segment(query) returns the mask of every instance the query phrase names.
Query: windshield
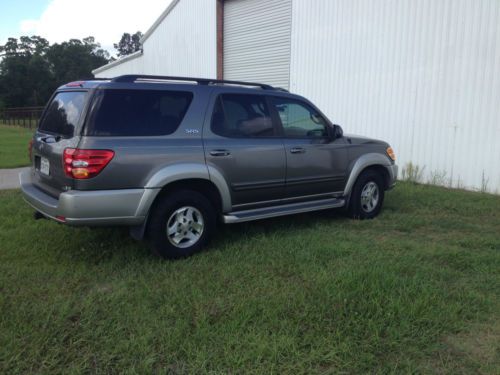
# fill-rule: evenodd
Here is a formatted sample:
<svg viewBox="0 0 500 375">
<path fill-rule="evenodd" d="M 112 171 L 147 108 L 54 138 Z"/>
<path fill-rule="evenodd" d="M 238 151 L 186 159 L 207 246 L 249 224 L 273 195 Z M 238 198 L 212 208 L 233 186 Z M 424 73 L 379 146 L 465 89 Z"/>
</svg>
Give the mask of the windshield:
<svg viewBox="0 0 500 375">
<path fill-rule="evenodd" d="M 77 125 L 83 109 L 87 93 L 83 91 L 78 91 L 74 92 L 58 92 L 49 105 L 41 122 L 39 128 L 39 130 L 57 134 L 67 137 L 72 137 L 75 129 Z"/>
</svg>

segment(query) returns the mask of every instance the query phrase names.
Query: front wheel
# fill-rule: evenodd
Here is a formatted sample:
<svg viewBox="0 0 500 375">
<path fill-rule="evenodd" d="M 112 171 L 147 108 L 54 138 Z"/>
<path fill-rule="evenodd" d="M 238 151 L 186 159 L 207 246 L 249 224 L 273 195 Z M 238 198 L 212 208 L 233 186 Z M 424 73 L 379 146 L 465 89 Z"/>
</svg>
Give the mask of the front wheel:
<svg viewBox="0 0 500 375">
<path fill-rule="evenodd" d="M 352 190 L 348 208 L 348 213 L 352 218 L 359 219 L 371 219 L 375 217 L 379 214 L 384 200 L 384 189 L 383 178 L 379 174 L 372 170 L 368 170 L 361 173 L 356 182 Z"/>
<path fill-rule="evenodd" d="M 148 227 L 148 234 L 152 247 L 152 252 L 167 259 L 175 259 L 190 256 L 204 248 L 208 243 L 215 229 L 216 219 L 215 211 L 210 201 L 201 194 L 195 191 L 182 190 L 166 195 L 159 201 L 152 211 Z"/>
</svg>

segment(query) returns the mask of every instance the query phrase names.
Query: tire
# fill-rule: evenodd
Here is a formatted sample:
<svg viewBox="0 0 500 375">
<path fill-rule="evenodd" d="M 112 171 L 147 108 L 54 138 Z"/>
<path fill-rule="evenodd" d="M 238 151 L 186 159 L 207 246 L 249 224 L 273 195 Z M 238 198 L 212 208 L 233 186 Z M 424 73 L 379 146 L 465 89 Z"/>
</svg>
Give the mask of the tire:
<svg viewBox="0 0 500 375">
<path fill-rule="evenodd" d="M 384 199 L 384 184 L 382 176 L 373 170 L 366 170 L 361 173 L 355 183 L 351 193 L 349 204 L 347 211 L 348 215 L 352 218 L 361 220 L 366 219 L 371 219 L 377 216 L 381 209 Z"/>
<path fill-rule="evenodd" d="M 151 213 L 148 226 L 148 235 L 152 249 L 153 254 L 160 256 L 167 259 L 176 259 L 190 256 L 200 251 L 208 244 L 216 228 L 216 212 L 210 201 L 203 195 L 195 191 L 187 190 L 180 190 L 164 196 L 156 203 Z"/>
</svg>

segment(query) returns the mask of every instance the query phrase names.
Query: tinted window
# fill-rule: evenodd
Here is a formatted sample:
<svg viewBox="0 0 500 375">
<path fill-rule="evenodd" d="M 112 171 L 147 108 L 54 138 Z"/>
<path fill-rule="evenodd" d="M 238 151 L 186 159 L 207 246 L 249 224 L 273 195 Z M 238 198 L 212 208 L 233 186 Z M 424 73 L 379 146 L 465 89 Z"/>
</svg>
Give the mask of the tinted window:
<svg viewBox="0 0 500 375">
<path fill-rule="evenodd" d="M 192 100 L 192 93 L 156 90 L 113 90 L 99 90 L 94 98 L 90 117 L 86 127 L 86 134 L 96 136 L 153 136 L 170 134 L 176 131 L 183 119 Z"/>
<path fill-rule="evenodd" d="M 73 136 L 74 130 L 77 125 L 84 106 L 86 96 L 86 92 L 62 92 L 57 94 L 49 105 L 41 122 L 39 128 L 40 130 L 61 135 L 65 137 L 69 137 Z"/>
<path fill-rule="evenodd" d="M 217 100 L 212 119 L 212 131 L 216 134 L 226 137 L 267 137 L 275 135 L 274 129 L 268 107 L 264 97 L 259 95 L 223 94 Z"/>
<path fill-rule="evenodd" d="M 322 116 L 312 107 L 308 104 L 283 98 L 273 98 L 273 102 L 279 115 L 284 131 L 285 136 L 290 137 L 308 138 L 325 137 L 328 135 L 326 122 Z"/>
</svg>

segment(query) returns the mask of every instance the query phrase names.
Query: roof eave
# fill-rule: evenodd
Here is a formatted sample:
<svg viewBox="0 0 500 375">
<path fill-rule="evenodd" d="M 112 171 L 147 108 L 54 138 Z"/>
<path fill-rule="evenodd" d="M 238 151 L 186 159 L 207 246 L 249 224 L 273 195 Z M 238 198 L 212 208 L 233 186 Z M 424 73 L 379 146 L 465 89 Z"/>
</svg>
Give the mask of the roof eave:
<svg viewBox="0 0 500 375">
<path fill-rule="evenodd" d="M 92 74 L 98 74 L 104 71 L 121 64 L 127 61 L 129 61 L 136 58 L 141 56 L 143 54 L 143 50 L 141 49 L 131 54 L 114 61 L 102 66 L 92 70 Z"/>
<path fill-rule="evenodd" d="M 179 2 L 181 0 L 173 0 L 170 4 L 159 17 L 140 39 L 140 43 L 143 44 L 146 39 L 152 34 L 159 25 L 167 16 Z"/>
</svg>

